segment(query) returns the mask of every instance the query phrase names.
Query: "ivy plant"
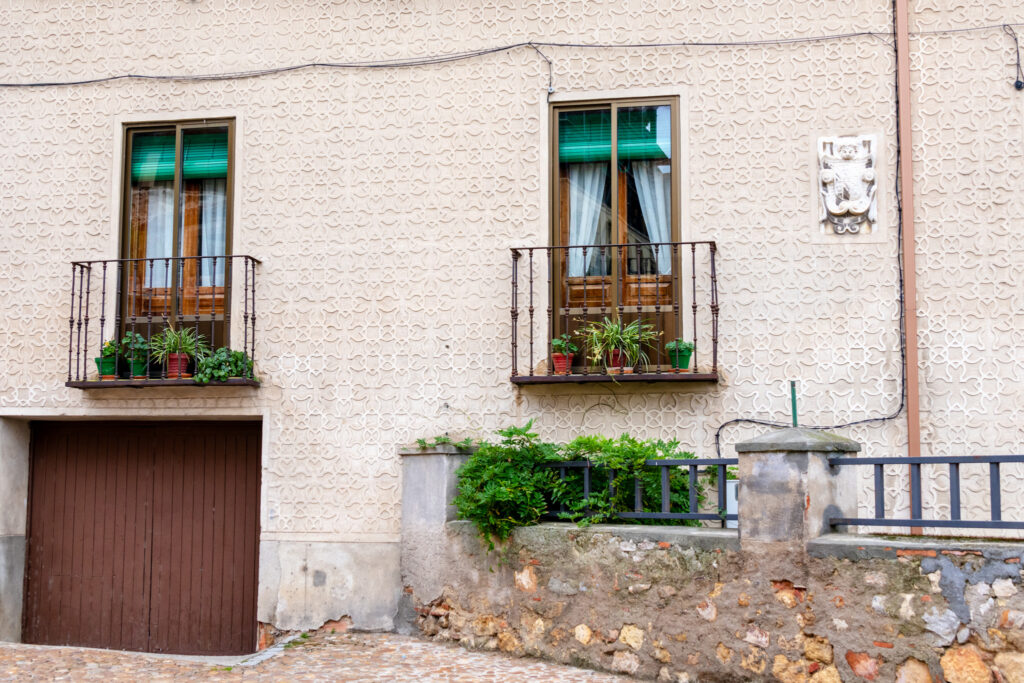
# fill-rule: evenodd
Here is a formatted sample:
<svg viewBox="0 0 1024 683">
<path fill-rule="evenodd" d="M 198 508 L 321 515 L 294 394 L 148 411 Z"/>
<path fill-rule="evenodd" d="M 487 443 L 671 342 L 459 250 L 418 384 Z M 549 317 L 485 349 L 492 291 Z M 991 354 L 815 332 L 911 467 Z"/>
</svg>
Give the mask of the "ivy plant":
<svg viewBox="0 0 1024 683">
<path fill-rule="evenodd" d="M 591 464 L 590 497 L 585 499 L 583 495 L 583 475 L 580 469 L 568 470 L 560 497 L 566 501 L 568 511 L 561 515 L 583 526 L 590 524 L 614 521 L 618 523 L 641 522 L 646 524 L 699 525 L 697 520 L 622 520 L 617 517 L 618 512 L 634 512 L 636 479 L 641 483 L 641 504 L 644 512 L 661 512 L 661 468 L 646 465 L 646 460 L 692 459 L 696 456 L 691 452 L 682 451 L 678 441 L 643 440 L 624 434 L 616 439 L 600 436 L 580 436 L 561 449 L 560 460 L 585 460 Z M 670 475 L 670 509 L 674 512 L 690 512 L 690 476 L 686 468 L 678 468 Z M 704 487 L 698 474 L 696 485 L 698 507 L 704 499 Z"/>
<path fill-rule="evenodd" d="M 457 509 L 459 518 L 473 522 L 492 551 L 495 541 L 506 541 L 516 527 L 535 525 L 547 511 L 550 499 L 559 497 L 560 484 L 555 470 L 540 465 L 560 459 L 557 447 L 553 444 L 541 441 L 538 435 L 532 431 L 533 420 L 524 426 L 507 428 L 496 432 L 500 438 L 497 442 L 482 441 L 475 452 L 458 470 L 458 493 L 453 502 Z"/>
<path fill-rule="evenodd" d="M 224 381 L 232 377 L 245 377 L 254 379 L 253 370 L 253 361 L 245 352 L 232 350 L 226 347 L 222 347 L 198 361 L 194 379 L 197 384 L 206 384 L 212 381 Z"/>
</svg>

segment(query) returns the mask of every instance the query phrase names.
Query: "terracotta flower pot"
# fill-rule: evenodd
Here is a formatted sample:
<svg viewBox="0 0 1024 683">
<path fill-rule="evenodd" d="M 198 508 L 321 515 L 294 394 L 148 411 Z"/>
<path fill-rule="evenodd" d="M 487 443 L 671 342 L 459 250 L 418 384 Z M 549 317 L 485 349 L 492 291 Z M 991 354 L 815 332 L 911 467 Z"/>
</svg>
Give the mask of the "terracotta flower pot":
<svg viewBox="0 0 1024 683">
<path fill-rule="evenodd" d="M 191 378 L 192 374 L 188 372 L 189 358 L 188 354 L 178 353 L 168 353 L 166 362 L 168 379 L 180 379 Z"/>
<path fill-rule="evenodd" d="M 632 366 L 628 365 L 629 362 L 626 354 L 618 348 L 607 352 L 606 359 L 609 373 L 614 374 L 631 374 L 633 370 Z"/>
<path fill-rule="evenodd" d="M 552 352 L 552 359 L 555 374 L 564 375 L 570 374 L 569 373 L 575 354 L 571 353 L 565 354 Z"/>
</svg>

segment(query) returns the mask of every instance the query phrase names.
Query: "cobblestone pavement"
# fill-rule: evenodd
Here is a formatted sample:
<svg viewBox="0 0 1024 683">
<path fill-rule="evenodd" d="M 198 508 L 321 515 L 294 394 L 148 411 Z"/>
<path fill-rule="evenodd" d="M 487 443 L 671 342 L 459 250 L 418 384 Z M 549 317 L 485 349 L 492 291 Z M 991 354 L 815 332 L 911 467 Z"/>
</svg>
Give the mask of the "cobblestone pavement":
<svg viewBox="0 0 1024 683">
<path fill-rule="evenodd" d="M 540 681 L 558 683 L 625 683 L 631 679 L 524 658 L 515 658 L 501 654 L 472 651 L 392 634 L 334 634 L 316 633 L 305 639 L 296 639 L 277 654 L 259 663 L 228 666 L 191 660 L 172 659 L 153 655 L 68 647 L 49 647 L 0 643 L 0 680 L 134 681 L 174 680 L 249 681 L 430 681 L 460 683 L 474 681 Z"/>
</svg>

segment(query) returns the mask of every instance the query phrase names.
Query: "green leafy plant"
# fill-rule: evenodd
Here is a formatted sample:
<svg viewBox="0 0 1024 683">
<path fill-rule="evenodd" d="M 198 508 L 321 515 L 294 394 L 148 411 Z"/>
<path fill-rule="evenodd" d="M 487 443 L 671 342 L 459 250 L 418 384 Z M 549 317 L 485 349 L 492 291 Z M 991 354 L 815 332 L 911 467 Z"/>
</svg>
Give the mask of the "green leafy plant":
<svg viewBox="0 0 1024 683">
<path fill-rule="evenodd" d="M 571 335 L 564 333 L 557 337 L 551 340 L 551 345 L 553 353 L 559 353 L 567 355 L 577 353 L 579 349 L 573 342 Z"/>
<path fill-rule="evenodd" d="M 200 359 L 197 364 L 194 382 L 204 384 L 214 381 L 224 381 L 233 377 L 242 377 L 254 379 L 253 370 L 253 362 L 245 352 L 232 350 L 227 347 L 221 347 L 212 353 Z"/>
<path fill-rule="evenodd" d="M 541 441 L 536 433 L 532 432 L 533 420 L 522 427 L 510 427 L 497 432 L 501 439 L 495 443 L 482 441 L 477 450 L 458 470 L 458 493 L 453 502 L 457 509 L 459 518 L 472 521 L 490 548 L 494 550 L 494 541 L 505 541 L 517 527 L 536 524 L 547 511 L 550 498 L 558 498 L 560 483 L 554 470 L 540 465 L 560 459 L 555 444 Z"/>
<path fill-rule="evenodd" d="M 128 332 L 122 339 L 120 343 L 120 351 L 122 356 L 127 359 L 137 361 L 146 359 L 147 354 L 150 350 L 150 345 L 142 335 L 134 332 Z M 107 344 L 104 344 L 103 354 L 106 355 L 107 348 Z"/>
<path fill-rule="evenodd" d="M 211 352 L 206 342 L 205 336 L 197 332 L 195 328 L 189 327 L 183 327 L 177 330 L 169 326 L 163 332 L 152 337 L 149 344 L 153 358 L 159 362 L 165 362 L 169 354 L 183 354 L 201 361 Z"/>
<path fill-rule="evenodd" d="M 120 346 L 115 337 L 103 343 L 100 356 L 104 358 L 116 357 L 120 351 Z"/>
<path fill-rule="evenodd" d="M 425 450 L 442 445 L 451 445 L 460 450 L 472 450 L 477 446 L 476 442 L 471 436 L 455 443 L 447 434 L 433 437 L 433 439 L 420 438 L 416 440 L 416 444 L 421 450 Z"/>
<path fill-rule="evenodd" d="M 561 516 L 582 526 L 614 520 L 618 523 L 672 524 L 700 525 L 697 520 L 622 520 L 617 517 L 618 513 L 635 511 L 635 484 L 639 479 L 641 492 L 641 507 L 644 512 L 661 512 L 661 468 L 646 466 L 646 460 L 692 459 L 696 456 L 691 452 L 682 451 L 678 441 L 643 440 L 624 434 L 616 439 L 600 436 L 582 436 L 574 440 L 561 449 L 561 460 L 588 461 L 591 465 L 590 497 L 585 499 L 583 495 L 582 471 L 569 469 L 559 497 L 566 501 L 568 511 Z M 688 471 L 682 467 L 671 473 L 669 487 L 670 509 L 674 512 L 690 512 L 689 490 L 690 476 Z M 705 489 L 698 474 L 695 484 L 698 506 L 704 499 Z"/>
<path fill-rule="evenodd" d="M 681 352 L 688 351 L 692 352 L 695 348 L 694 343 L 678 338 L 665 344 L 665 349 L 668 351 L 677 351 Z"/>
<path fill-rule="evenodd" d="M 612 320 L 606 317 L 599 321 L 590 322 L 583 330 L 582 334 L 591 350 L 591 361 L 596 364 L 604 362 L 608 367 L 608 353 L 618 351 L 625 356 L 627 368 L 642 365 L 645 369 L 650 361 L 645 349 L 656 341 L 661 335 L 651 324 L 636 320 L 624 325 L 621 320 Z"/>
</svg>

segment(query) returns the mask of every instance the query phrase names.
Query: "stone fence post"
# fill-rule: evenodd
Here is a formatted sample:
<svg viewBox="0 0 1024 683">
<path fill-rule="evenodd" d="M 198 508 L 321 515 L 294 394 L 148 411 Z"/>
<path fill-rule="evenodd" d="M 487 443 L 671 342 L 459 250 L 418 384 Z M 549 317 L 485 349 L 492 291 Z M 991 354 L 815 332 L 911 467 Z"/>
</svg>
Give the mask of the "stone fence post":
<svg viewBox="0 0 1024 683">
<path fill-rule="evenodd" d="M 809 541 L 829 531 L 827 517 L 855 516 L 856 502 L 856 479 L 852 468 L 832 468 L 828 462 L 828 455 L 838 453 L 852 453 L 860 451 L 860 443 L 824 431 L 801 428 L 787 428 L 736 445 L 739 462 L 738 510 L 740 543 L 743 551 L 765 552 L 775 551 L 803 554 Z"/>
<path fill-rule="evenodd" d="M 457 493 L 457 470 L 472 453 L 444 443 L 424 449 L 414 448 L 400 450 L 402 475 L 401 514 L 401 573 L 403 586 L 408 592 L 414 585 L 418 594 L 440 595 L 445 584 L 444 563 L 438 560 L 447 556 L 450 550 L 445 532 L 445 523 L 456 519 L 456 508 L 451 503 Z M 415 617 L 408 600 L 403 600 L 396 624 L 400 632 L 409 632 L 411 620 Z"/>
</svg>

